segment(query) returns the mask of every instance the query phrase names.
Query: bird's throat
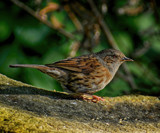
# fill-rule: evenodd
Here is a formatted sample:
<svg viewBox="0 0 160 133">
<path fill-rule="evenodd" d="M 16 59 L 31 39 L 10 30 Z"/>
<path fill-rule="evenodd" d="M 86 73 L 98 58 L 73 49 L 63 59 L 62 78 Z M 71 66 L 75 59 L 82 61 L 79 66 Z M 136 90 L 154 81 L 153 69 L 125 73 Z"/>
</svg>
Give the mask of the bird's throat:
<svg viewBox="0 0 160 133">
<path fill-rule="evenodd" d="M 114 63 L 113 62 L 111 63 L 107 63 L 106 67 L 108 68 L 110 73 L 111 73 L 112 76 L 114 76 L 118 70 L 118 69 L 121 64 L 122 63 L 116 63 L 118 62 Z"/>
</svg>

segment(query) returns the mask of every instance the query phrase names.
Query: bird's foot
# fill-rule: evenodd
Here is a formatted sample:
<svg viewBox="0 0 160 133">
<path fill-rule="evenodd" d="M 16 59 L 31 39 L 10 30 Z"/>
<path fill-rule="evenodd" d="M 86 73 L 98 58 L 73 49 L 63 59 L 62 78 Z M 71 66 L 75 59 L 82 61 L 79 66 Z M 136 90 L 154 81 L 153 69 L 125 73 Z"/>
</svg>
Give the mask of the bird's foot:
<svg viewBox="0 0 160 133">
<path fill-rule="evenodd" d="M 76 96 L 78 97 L 76 98 L 83 99 L 85 101 L 92 102 L 96 103 L 100 101 L 105 101 L 105 99 L 101 97 L 95 95 L 87 94 L 80 94 Z"/>
<path fill-rule="evenodd" d="M 105 101 L 105 99 L 101 97 L 94 95 L 92 95 L 92 102 Z"/>
</svg>

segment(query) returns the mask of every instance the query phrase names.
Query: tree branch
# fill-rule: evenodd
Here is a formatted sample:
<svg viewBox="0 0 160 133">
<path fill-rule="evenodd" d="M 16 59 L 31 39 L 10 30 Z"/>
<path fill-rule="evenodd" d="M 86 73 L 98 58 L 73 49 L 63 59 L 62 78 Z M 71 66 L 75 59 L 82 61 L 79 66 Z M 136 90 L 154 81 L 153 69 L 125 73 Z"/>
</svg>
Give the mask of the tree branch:
<svg viewBox="0 0 160 133">
<path fill-rule="evenodd" d="M 66 31 L 61 28 L 57 29 L 48 21 L 47 20 L 43 20 L 40 15 L 36 13 L 36 12 L 26 5 L 18 0 L 11 0 L 11 2 L 12 2 L 19 7 L 23 9 L 27 12 L 33 16 L 41 22 L 48 26 L 49 27 L 54 30 L 56 30 L 65 36 L 70 39 L 72 39 L 76 40 L 76 39 L 73 34 L 70 33 Z"/>
<path fill-rule="evenodd" d="M 96 19 L 97 18 L 99 23 L 107 38 L 109 43 L 111 46 L 112 47 L 116 49 L 119 49 L 115 40 L 111 33 L 111 32 L 109 28 L 105 23 L 102 16 L 101 15 L 98 10 L 96 6 L 93 1 L 94 0 L 88 0 L 88 2 L 90 5 L 94 14 L 96 15 Z"/>
</svg>

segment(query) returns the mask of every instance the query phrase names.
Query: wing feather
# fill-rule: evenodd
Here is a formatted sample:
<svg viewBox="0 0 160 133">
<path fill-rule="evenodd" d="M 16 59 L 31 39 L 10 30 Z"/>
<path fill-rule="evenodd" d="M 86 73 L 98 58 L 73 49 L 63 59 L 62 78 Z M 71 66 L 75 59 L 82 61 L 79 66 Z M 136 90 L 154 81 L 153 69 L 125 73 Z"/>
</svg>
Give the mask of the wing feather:
<svg viewBox="0 0 160 133">
<path fill-rule="evenodd" d="M 56 62 L 52 64 L 46 64 L 46 66 L 53 67 L 55 67 L 65 69 L 71 71 L 88 73 L 94 71 L 95 67 L 94 68 L 95 64 L 96 66 L 95 61 L 97 62 L 96 56 L 95 58 L 93 55 L 86 55 L 84 56 L 83 56 L 72 58 L 67 59 Z"/>
</svg>

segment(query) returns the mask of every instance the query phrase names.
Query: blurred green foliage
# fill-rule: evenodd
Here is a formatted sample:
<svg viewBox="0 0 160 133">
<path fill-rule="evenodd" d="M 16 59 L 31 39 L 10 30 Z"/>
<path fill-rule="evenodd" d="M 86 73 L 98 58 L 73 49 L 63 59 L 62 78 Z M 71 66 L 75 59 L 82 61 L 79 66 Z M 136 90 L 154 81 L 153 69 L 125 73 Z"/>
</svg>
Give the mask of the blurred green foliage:
<svg viewBox="0 0 160 133">
<path fill-rule="evenodd" d="M 160 95 L 160 89 L 160 41 L 159 37 L 160 25 L 159 26 L 160 18 L 160 3 L 153 0 L 155 6 L 151 6 L 152 2 L 146 2 L 142 0 L 138 0 L 134 6 L 129 4 L 134 0 L 118 0 L 112 1 L 110 0 L 96 1 L 97 7 L 102 14 L 104 20 L 110 29 L 121 51 L 129 57 L 133 58 L 136 62 L 130 62 L 126 63 L 133 78 L 133 82 L 137 85 L 137 89 L 131 87 L 129 83 L 121 76 L 117 75 L 107 87 L 98 93 L 100 96 L 116 96 L 125 94 L 136 93 L 151 95 Z M 36 70 L 24 68 L 22 69 L 14 69 L 8 68 L 9 64 L 45 64 L 54 62 L 68 57 L 72 49 L 72 46 L 75 41 L 74 39 L 69 39 L 55 29 L 52 29 L 45 25 L 21 8 L 18 7 L 10 1 L 0 1 L 0 73 L 4 74 L 10 77 L 27 83 L 32 85 L 50 90 L 56 89 L 57 90 L 62 91 L 60 84 L 50 77 Z M 66 11 L 64 9 L 47 14 L 50 16 L 52 15 L 56 17 L 59 22 L 64 26 L 63 29 L 68 32 L 76 36 L 82 44 L 76 54 L 76 56 L 88 53 L 91 51 L 96 52 L 106 48 L 110 48 L 111 47 L 102 31 L 98 43 L 92 45 L 89 40 L 86 47 L 83 41 L 84 32 L 77 31 L 76 27 Z M 46 6 L 48 1 L 43 1 L 39 0 L 33 1 L 30 0 L 25 4 L 34 10 L 40 10 Z M 79 1 L 80 5 L 90 11 L 91 10 L 87 1 Z M 87 10 L 83 10 L 86 14 L 82 13 L 85 16 L 79 18 L 80 22 L 85 19 L 88 20 L 87 15 Z M 106 12 L 101 10 L 101 6 L 106 6 L 107 10 Z M 137 8 L 142 6 L 142 8 L 139 12 L 133 13 Z M 55 1 L 63 7 L 63 1 Z M 125 76 L 125 71 L 121 68 L 119 71 Z M 54 0 L 50 1 L 51 2 L 55 2 Z"/>
</svg>

